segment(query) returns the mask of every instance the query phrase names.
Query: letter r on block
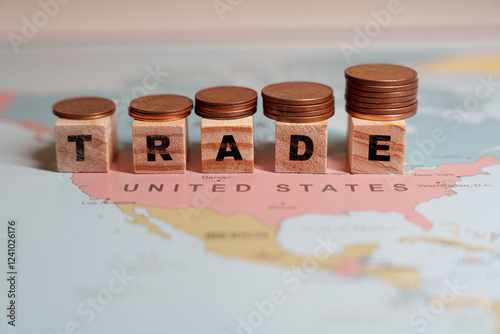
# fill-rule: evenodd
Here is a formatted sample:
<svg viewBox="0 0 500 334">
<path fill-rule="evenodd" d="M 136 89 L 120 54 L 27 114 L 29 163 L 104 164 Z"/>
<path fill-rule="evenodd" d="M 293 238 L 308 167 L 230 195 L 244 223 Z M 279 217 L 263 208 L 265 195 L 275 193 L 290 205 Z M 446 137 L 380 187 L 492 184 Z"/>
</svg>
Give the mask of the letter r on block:
<svg viewBox="0 0 500 334">
<path fill-rule="evenodd" d="M 156 161 L 156 154 L 160 155 L 164 161 L 172 160 L 171 154 L 166 153 L 166 149 L 169 147 L 170 143 L 168 136 L 164 135 L 153 135 L 146 137 L 147 155 L 147 161 Z M 159 142 L 159 144 L 156 143 Z"/>
</svg>

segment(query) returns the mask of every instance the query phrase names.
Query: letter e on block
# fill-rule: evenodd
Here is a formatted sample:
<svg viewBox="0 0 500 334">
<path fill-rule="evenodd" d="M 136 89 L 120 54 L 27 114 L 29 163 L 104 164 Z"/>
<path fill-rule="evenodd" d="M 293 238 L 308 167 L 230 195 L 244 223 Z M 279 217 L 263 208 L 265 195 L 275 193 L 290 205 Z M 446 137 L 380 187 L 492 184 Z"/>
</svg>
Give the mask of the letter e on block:
<svg viewBox="0 0 500 334">
<path fill-rule="evenodd" d="M 406 125 L 405 120 L 389 121 L 373 121 L 350 117 L 349 123 L 348 146 L 348 156 L 351 173 L 378 174 L 398 174 L 403 173 L 405 148 Z"/>
</svg>

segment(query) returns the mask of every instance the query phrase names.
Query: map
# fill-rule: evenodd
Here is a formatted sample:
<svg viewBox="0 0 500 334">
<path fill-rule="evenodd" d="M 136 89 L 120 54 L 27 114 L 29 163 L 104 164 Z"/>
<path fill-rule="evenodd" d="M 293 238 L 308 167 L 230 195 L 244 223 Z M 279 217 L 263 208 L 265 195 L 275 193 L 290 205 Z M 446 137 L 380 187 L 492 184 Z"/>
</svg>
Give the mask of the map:
<svg viewBox="0 0 500 334">
<path fill-rule="evenodd" d="M 42 49 L 14 54 L 8 50 L 1 51 L 0 73 L 0 267 L 5 277 L 0 281 L 0 333 L 246 333 L 440 333 L 500 333 L 500 55 L 500 49 L 457 47 L 365 50 L 348 62 L 338 48 L 284 49 L 136 49 L 134 48 Z M 259 90 L 271 83 L 292 80 L 305 80 L 328 84 L 335 89 L 336 114 L 329 120 L 328 165 L 327 174 L 274 174 L 274 122 L 264 116 L 260 105 L 254 118 L 255 174 L 202 174 L 200 152 L 200 118 L 193 113 L 188 118 L 190 155 L 186 174 L 133 174 L 131 146 L 131 120 L 126 111 L 131 99 L 148 94 L 171 93 L 193 97 L 198 90 L 216 85 L 238 85 Z M 419 72 L 418 114 L 407 120 L 405 171 L 403 175 L 350 175 L 346 159 L 347 123 L 344 95 L 344 68 L 359 63 L 392 63 L 412 67 Z M 101 96 L 117 100 L 119 124 L 119 152 L 109 173 L 56 173 L 52 105 L 57 100 L 76 96 Z"/>
</svg>

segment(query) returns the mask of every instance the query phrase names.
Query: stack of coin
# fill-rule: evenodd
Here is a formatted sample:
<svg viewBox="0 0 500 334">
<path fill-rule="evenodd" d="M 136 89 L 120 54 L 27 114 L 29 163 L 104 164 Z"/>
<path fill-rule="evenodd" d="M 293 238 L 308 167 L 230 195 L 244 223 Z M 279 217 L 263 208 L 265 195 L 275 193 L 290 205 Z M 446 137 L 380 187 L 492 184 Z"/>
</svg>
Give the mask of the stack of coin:
<svg viewBox="0 0 500 334">
<path fill-rule="evenodd" d="M 334 115 L 334 98 L 332 88 L 325 85 L 311 82 L 285 82 L 268 85 L 262 89 L 262 93 L 264 109 L 264 113 L 267 117 L 277 121 L 293 123 L 306 123 L 323 121 Z"/>
<path fill-rule="evenodd" d="M 370 120 L 387 121 L 405 119 L 416 114 L 417 108 L 417 92 L 418 84 L 417 73 L 412 69 L 401 66 L 386 64 L 366 64 L 349 67 L 345 70 L 346 84 L 346 91 L 345 95 L 346 103 L 346 111 L 353 117 Z"/>
<path fill-rule="evenodd" d="M 58 102 L 53 105 L 53 110 L 54 114 L 61 118 L 77 120 L 85 120 L 101 118 L 111 115 L 115 112 L 115 104 L 112 100 L 96 97 L 79 97 L 63 100 Z"/>
<path fill-rule="evenodd" d="M 257 111 L 257 92 L 249 88 L 230 86 L 222 86 L 205 89 L 198 92 L 195 97 L 195 110 L 196 114 L 204 118 L 215 119 L 236 119 L 251 116 Z"/>
<path fill-rule="evenodd" d="M 193 101 L 185 96 L 175 95 L 163 94 L 165 95 L 154 95 L 146 96 L 135 99 L 130 103 L 129 110 L 129 115 L 137 120 L 144 121 L 158 121 L 163 122 L 168 121 L 172 121 L 185 118 L 190 114 L 193 106 Z"/>
</svg>

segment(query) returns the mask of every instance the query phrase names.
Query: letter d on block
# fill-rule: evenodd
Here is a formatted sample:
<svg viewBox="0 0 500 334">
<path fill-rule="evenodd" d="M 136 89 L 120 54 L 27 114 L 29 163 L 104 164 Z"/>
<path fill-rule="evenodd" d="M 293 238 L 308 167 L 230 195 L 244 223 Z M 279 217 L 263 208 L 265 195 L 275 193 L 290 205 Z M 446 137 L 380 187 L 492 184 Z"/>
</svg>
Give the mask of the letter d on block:
<svg viewBox="0 0 500 334">
<path fill-rule="evenodd" d="M 303 135 L 290 135 L 290 154 L 289 161 L 304 161 L 309 160 L 312 156 L 314 152 L 314 144 L 311 138 L 307 136 Z M 299 144 L 300 142 L 304 143 L 305 147 L 302 154 L 299 154 Z"/>
<path fill-rule="evenodd" d="M 310 123 L 291 123 L 276 121 L 275 165 L 276 172 L 293 173 L 326 173 L 327 151 L 327 120 L 323 121 Z"/>
</svg>

